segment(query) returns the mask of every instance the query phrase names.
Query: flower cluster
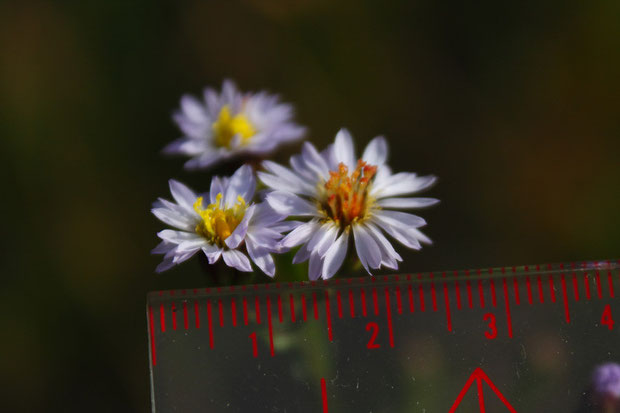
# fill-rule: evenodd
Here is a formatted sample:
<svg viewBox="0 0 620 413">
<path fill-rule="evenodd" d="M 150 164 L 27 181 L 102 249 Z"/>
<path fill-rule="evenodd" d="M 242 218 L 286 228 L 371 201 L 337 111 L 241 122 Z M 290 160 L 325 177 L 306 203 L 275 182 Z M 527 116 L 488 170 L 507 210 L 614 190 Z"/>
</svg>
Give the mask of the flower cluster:
<svg viewBox="0 0 620 413">
<path fill-rule="evenodd" d="M 175 229 L 165 229 L 157 234 L 163 240 L 152 252 L 165 255 L 163 261 L 157 268 L 158 272 L 164 271 L 202 251 L 211 265 L 222 257 L 226 265 L 245 272 L 253 271 L 250 260 L 269 277 L 276 275 L 273 255 L 299 247 L 293 258 L 293 264 L 309 261 L 308 275 L 311 280 L 332 278 L 341 267 L 347 256 L 356 256 L 368 273 L 382 267 L 396 270 L 402 259 L 386 236 L 390 237 L 407 247 L 416 250 L 432 241 L 419 230 L 427 223 L 421 217 L 398 210 L 428 207 L 436 203 L 436 199 L 410 196 L 431 186 L 437 179 L 433 176 L 420 176 L 408 172 L 393 173 L 387 164 L 388 146 L 384 137 L 376 137 L 368 144 L 360 157 L 356 157 L 353 140 L 349 132 L 343 128 L 337 133 L 334 143 L 319 152 L 310 142 L 303 142 L 301 153 L 290 157 L 290 168 L 264 158 L 256 175 L 266 188 L 260 201 L 255 200 L 256 178 L 252 166 L 242 165 L 230 178 L 213 176 L 208 194 L 198 195 L 180 182 L 170 180 L 170 192 L 176 202 L 160 199 L 154 203 L 152 211 L 157 218 Z M 211 167 L 228 157 L 263 156 L 280 144 L 301 138 L 305 130 L 292 121 L 293 111 L 291 105 L 279 103 L 278 98 L 264 93 L 240 93 L 231 81 L 224 81 L 221 94 L 207 88 L 204 94 L 204 103 L 185 95 L 181 100 L 181 109 L 173 116 L 185 136 L 165 148 L 165 152 L 186 155 L 192 158 L 184 165 L 189 169 Z M 351 254 L 350 239 L 354 245 L 355 254 Z"/>
</svg>

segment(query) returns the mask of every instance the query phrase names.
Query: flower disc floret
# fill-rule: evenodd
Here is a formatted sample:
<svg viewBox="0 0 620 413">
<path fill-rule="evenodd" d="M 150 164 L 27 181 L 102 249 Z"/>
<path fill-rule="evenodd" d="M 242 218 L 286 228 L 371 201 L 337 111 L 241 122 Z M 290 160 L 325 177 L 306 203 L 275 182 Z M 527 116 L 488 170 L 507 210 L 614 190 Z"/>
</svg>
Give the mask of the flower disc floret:
<svg viewBox="0 0 620 413">
<path fill-rule="evenodd" d="M 341 162 L 338 166 L 338 170 L 329 172 L 330 178 L 324 185 L 325 192 L 323 201 L 321 205 L 326 215 L 344 229 L 356 221 L 365 220 L 368 216 L 374 199 L 369 194 L 369 187 L 377 170 L 377 166 L 369 165 L 364 161 L 359 159 L 356 167 L 350 174 L 347 166 Z"/>
<path fill-rule="evenodd" d="M 247 144 L 252 137 L 256 134 L 256 131 L 252 124 L 249 120 L 242 112 L 235 115 L 231 115 L 231 110 L 230 105 L 224 105 L 220 111 L 217 119 L 212 126 L 215 144 L 220 147 L 230 149 L 233 139 L 236 135 L 240 135 L 241 145 Z"/>
<path fill-rule="evenodd" d="M 198 197 L 193 207 L 202 220 L 196 225 L 195 230 L 197 234 L 202 236 L 210 242 L 221 247 L 224 247 L 224 242 L 232 233 L 243 219 L 246 209 L 246 201 L 240 196 L 237 197 L 237 203 L 230 208 L 226 208 L 220 204 L 223 196 L 221 192 L 216 195 L 216 202 L 207 206 L 207 208 L 203 208 L 203 197 Z"/>
</svg>

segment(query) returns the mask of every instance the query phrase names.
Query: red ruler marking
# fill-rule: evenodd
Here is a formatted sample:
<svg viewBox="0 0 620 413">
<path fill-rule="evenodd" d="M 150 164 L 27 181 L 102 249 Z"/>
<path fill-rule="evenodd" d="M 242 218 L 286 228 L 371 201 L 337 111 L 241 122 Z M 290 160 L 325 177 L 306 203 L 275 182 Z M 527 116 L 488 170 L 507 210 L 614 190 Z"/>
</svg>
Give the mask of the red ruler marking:
<svg viewBox="0 0 620 413">
<path fill-rule="evenodd" d="M 294 298 L 293 294 L 289 294 L 289 304 L 290 308 L 291 322 L 293 322 L 294 323 L 296 321 L 295 316 L 295 309 Z"/>
<path fill-rule="evenodd" d="M 470 309 L 473 308 L 473 296 L 471 286 L 470 278 L 470 274 L 469 270 L 465 270 L 465 274 L 467 278 L 466 280 L 466 284 L 468 297 L 468 305 Z"/>
<path fill-rule="evenodd" d="M 211 301 L 207 299 L 207 309 L 208 323 L 209 337 L 209 341 L 210 349 L 214 347 L 213 331 L 212 320 L 212 308 Z"/>
<path fill-rule="evenodd" d="M 602 299 L 602 289 L 599 270 L 596 270 L 595 277 L 597 289 L 597 294 L 599 299 Z"/>
<path fill-rule="evenodd" d="M 397 285 L 395 290 L 396 294 L 397 302 L 397 308 L 398 314 L 402 314 L 402 301 L 401 292 L 399 286 Z"/>
<path fill-rule="evenodd" d="M 151 350 L 151 361 L 153 366 L 157 365 L 156 364 L 156 350 L 155 346 L 154 329 L 154 322 L 152 306 L 150 304 L 148 308 L 149 316 L 149 331 Z"/>
<path fill-rule="evenodd" d="M 418 288 L 420 303 L 420 307 L 422 312 L 425 312 L 425 301 L 424 297 L 423 284 L 421 283 L 418 284 Z"/>
<path fill-rule="evenodd" d="M 514 277 L 513 280 L 513 284 L 515 299 L 516 304 L 519 305 L 520 303 L 520 295 L 518 281 L 517 277 Z"/>
<path fill-rule="evenodd" d="M 509 337 L 512 338 L 513 336 L 512 318 L 511 317 L 510 304 L 509 300 L 507 283 L 505 278 L 501 281 L 503 281 L 503 286 L 504 298 L 506 315 L 507 319 L 508 331 Z"/>
<path fill-rule="evenodd" d="M 220 298 L 218 301 L 218 306 L 219 322 L 221 328 L 222 326 L 223 328 L 224 324 L 223 303 L 222 302 Z"/>
<path fill-rule="evenodd" d="M 160 305 L 160 321 L 161 331 L 164 332 L 166 331 L 165 315 L 165 311 L 163 301 Z"/>
<path fill-rule="evenodd" d="M 196 299 L 194 302 L 194 307 L 195 323 L 196 329 L 199 329 L 200 327 L 199 305 L 199 303 Z"/>
<path fill-rule="evenodd" d="M 497 300 L 496 296 L 495 283 L 493 278 L 490 278 L 490 284 L 492 296 L 492 303 L 493 307 L 496 307 L 497 305 Z M 493 273 L 493 269 L 491 268 L 489 268 L 488 272 L 491 277 L 492 277 Z"/>
<path fill-rule="evenodd" d="M 237 310 L 236 301 L 234 297 L 232 297 L 231 300 L 231 308 L 232 320 L 232 324 L 233 326 L 237 326 L 237 321 L 238 323 L 237 316 Z"/>
<path fill-rule="evenodd" d="M 544 295 L 543 291 L 542 282 L 540 275 L 538 276 L 537 277 L 537 282 L 539 297 L 539 301 L 540 303 L 544 303 Z"/>
<path fill-rule="evenodd" d="M 409 309 L 412 314 L 415 310 L 414 305 L 413 293 L 411 284 L 409 284 L 408 287 L 408 291 Z"/>
<path fill-rule="evenodd" d="M 438 309 L 437 307 L 436 290 L 434 282 L 431 282 L 431 292 L 432 298 L 433 310 L 435 313 Z"/>
<path fill-rule="evenodd" d="M 328 337 L 330 341 L 333 341 L 332 325 L 331 314 L 330 301 L 329 294 L 329 290 L 325 290 L 325 306 L 327 322 L 328 332 Z"/>
<path fill-rule="evenodd" d="M 350 314 L 351 318 L 354 318 L 355 316 L 355 312 L 354 295 L 352 290 L 350 289 L 348 293 L 349 299 Z"/>
<path fill-rule="evenodd" d="M 610 294 L 611 299 L 612 298 L 614 298 L 614 290 L 612 274 L 611 270 L 608 270 L 608 282 Z"/>
<path fill-rule="evenodd" d="M 460 310 L 462 309 L 462 304 L 461 300 L 460 287 L 459 283 L 456 279 L 455 282 L 455 288 L 457 303 L 457 309 Z"/>
<path fill-rule="evenodd" d="M 277 297 L 278 309 L 278 318 L 280 323 L 284 322 L 283 321 L 283 316 L 282 303 L 281 296 L 279 293 Z M 279 284 L 278 287 L 279 289 Z"/>
<path fill-rule="evenodd" d="M 367 315 L 367 307 L 366 294 L 364 289 L 362 288 L 360 292 L 361 295 L 362 311 L 363 316 L 366 317 Z"/>
<path fill-rule="evenodd" d="M 562 272 L 561 277 L 562 288 L 564 307 L 566 323 L 570 323 L 570 315 L 568 301 L 567 296 L 567 292 L 565 276 Z"/>
<path fill-rule="evenodd" d="M 301 294 L 302 312 L 303 317 L 303 321 L 307 321 L 307 312 L 306 299 L 304 294 Z"/>
<path fill-rule="evenodd" d="M 372 291 L 373 300 L 374 312 L 375 315 L 379 315 L 378 301 L 377 297 L 377 293 L 376 288 L 373 288 Z"/>
<path fill-rule="evenodd" d="M 485 406 L 483 392 L 483 387 L 482 380 L 478 378 L 477 383 L 477 392 L 480 410 L 480 413 L 485 413 Z"/>
<path fill-rule="evenodd" d="M 392 324 L 392 317 L 390 301 L 390 295 L 388 287 L 386 287 L 385 290 L 386 309 L 387 315 L 389 338 L 390 347 L 394 347 L 393 327 Z"/>
<path fill-rule="evenodd" d="M 174 302 L 172 302 L 171 306 L 172 320 L 173 330 L 176 330 L 177 328 L 176 308 L 176 306 Z M 173 295 L 172 292 L 171 295 Z"/>
<path fill-rule="evenodd" d="M 187 305 L 187 301 L 183 301 L 183 307 L 184 325 L 184 329 L 187 330 L 188 330 L 189 326 L 188 317 Z"/>
<path fill-rule="evenodd" d="M 313 305 L 314 319 L 317 320 L 318 320 L 319 316 L 318 311 L 318 307 L 317 303 L 316 292 L 313 291 L 312 293 Z"/>
<path fill-rule="evenodd" d="M 338 289 L 336 294 L 337 298 L 337 305 L 338 317 L 341 318 L 343 317 L 343 311 L 342 304 L 341 291 L 339 290 Z M 363 293 L 363 290 L 362 291 Z"/>
<path fill-rule="evenodd" d="M 242 302 L 243 311 L 244 325 L 248 325 L 249 324 L 248 315 L 247 300 L 244 296 Z"/>
<path fill-rule="evenodd" d="M 579 295 L 578 282 L 577 278 L 576 273 L 573 272 L 573 276 L 572 278 L 573 280 L 573 284 L 572 282 L 574 293 L 575 301 L 579 301 Z"/>
<path fill-rule="evenodd" d="M 322 401 L 323 413 L 328 413 L 328 404 L 326 388 L 326 383 L 325 378 L 321 378 L 321 387 Z"/>
<path fill-rule="evenodd" d="M 589 279 L 586 272 L 585 274 L 584 272 L 583 280 L 584 278 L 584 285 L 586 292 L 586 299 L 589 300 L 591 299 L 591 292 Z"/>
<path fill-rule="evenodd" d="M 270 353 L 273 358 L 274 355 L 274 349 L 273 336 L 272 315 L 271 304 L 271 300 L 269 296 L 267 296 L 267 311 L 268 327 L 269 335 Z"/>
<path fill-rule="evenodd" d="M 555 303 L 556 301 L 556 296 L 554 283 L 552 274 L 551 276 L 550 274 L 548 278 L 550 294 L 552 302 Z"/>
<path fill-rule="evenodd" d="M 447 326 L 448 331 L 452 331 L 452 323 L 450 306 L 449 301 L 449 297 L 447 285 L 444 281 L 443 287 L 445 306 L 446 310 Z"/>
<path fill-rule="evenodd" d="M 260 307 L 259 298 L 257 297 L 259 296 L 255 297 L 255 308 L 256 322 L 257 324 L 261 324 Z"/>
<path fill-rule="evenodd" d="M 533 297 L 531 285 L 531 281 L 529 276 L 526 277 L 526 282 L 528 297 L 528 302 L 530 305 L 533 304 Z"/>
<path fill-rule="evenodd" d="M 482 280 L 478 280 L 478 286 L 479 294 L 480 306 L 481 308 L 485 308 L 484 290 L 483 289 Z"/>
</svg>

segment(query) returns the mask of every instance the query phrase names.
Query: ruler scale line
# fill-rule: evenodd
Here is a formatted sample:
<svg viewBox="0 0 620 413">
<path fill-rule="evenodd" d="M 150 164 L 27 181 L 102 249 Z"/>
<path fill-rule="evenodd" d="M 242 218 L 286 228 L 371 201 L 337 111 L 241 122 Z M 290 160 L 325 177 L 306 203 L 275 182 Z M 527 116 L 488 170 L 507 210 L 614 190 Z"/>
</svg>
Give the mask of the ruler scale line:
<svg viewBox="0 0 620 413">
<path fill-rule="evenodd" d="M 212 314 L 212 305 L 210 300 L 207 300 L 207 313 L 208 321 L 209 341 L 209 345 L 212 350 L 214 347 L 213 329 Z"/>
<path fill-rule="evenodd" d="M 390 347 L 394 347 L 393 327 L 392 322 L 392 317 L 390 301 L 390 297 L 389 288 L 387 287 L 386 286 L 385 291 L 386 314 L 388 323 L 389 341 Z"/>
<path fill-rule="evenodd" d="M 150 338 L 151 356 L 151 362 L 154 367 L 156 364 L 156 350 L 155 345 L 154 326 L 154 322 L 152 306 L 150 304 L 148 308 L 149 322 L 149 334 Z"/>
<path fill-rule="evenodd" d="M 452 322 L 450 305 L 449 300 L 449 295 L 448 290 L 447 283 L 443 282 L 443 287 L 445 306 L 446 311 L 447 327 L 448 331 L 452 332 Z"/>
<path fill-rule="evenodd" d="M 508 292 L 508 288 L 507 283 L 505 278 L 501 281 L 503 281 L 503 286 L 504 298 L 506 315 L 508 328 L 508 334 L 511 339 L 513 336 L 513 330 L 511 313 L 510 308 L 510 304 Z"/>
<path fill-rule="evenodd" d="M 272 315 L 271 300 L 270 296 L 267 296 L 266 301 L 267 299 L 267 316 L 268 324 L 269 338 L 270 350 L 270 354 L 273 358 L 274 354 L 274 343 L 273 336 Z"/>
<path fill-rule="evenodd" d="M 325 289 L 325 307 L 327 323 L 328 331 L 328 335 L 329 341 L 333 341 L 332 323 L 331 316 L 330 299 L 329 294 L 329 290 Z"/>
</svg>

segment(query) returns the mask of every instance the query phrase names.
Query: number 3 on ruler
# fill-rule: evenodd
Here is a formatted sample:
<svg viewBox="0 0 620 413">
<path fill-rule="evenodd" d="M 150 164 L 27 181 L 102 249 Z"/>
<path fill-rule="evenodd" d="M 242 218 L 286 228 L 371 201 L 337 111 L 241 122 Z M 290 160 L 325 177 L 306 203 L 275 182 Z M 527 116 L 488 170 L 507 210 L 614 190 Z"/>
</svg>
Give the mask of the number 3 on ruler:
<svg viewBox="0 0 620 413">
<path fill-rule="evenodd" d="M 484 321 L 488 321 L 488 326 L 490 330 L 484 332 L 485 337 L 490 340 L 495 338 L 497 337 L 497 333 L 496 320 L 495 315 L 492 313 L 486 313 L 483 318 Z"/>
<path fill-rule="evenodd" d="M 608 329 L 611 330 L 613 329 L 614 321 L 612 317 L 611 309 L 609 304 L 607 304 L 603 312 L 601 319 L 601 324 L 607 326 Z"/>
</svg>

